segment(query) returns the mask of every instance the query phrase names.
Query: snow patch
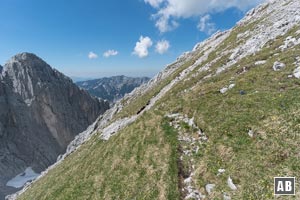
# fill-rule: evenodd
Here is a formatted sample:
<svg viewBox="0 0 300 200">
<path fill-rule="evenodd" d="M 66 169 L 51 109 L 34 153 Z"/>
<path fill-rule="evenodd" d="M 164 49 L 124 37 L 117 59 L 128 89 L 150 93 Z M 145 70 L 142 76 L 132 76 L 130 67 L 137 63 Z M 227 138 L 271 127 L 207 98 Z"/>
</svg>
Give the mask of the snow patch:
<svg viewBox="0 0 300 200">
<path fill-rule="evenodd" d="M 7 186 L 13 187 L 16 188 L 20 188 L 24 186 L 28 181 L 31 181 L 37 178 L 40 174 L 34 172 L 34 170 L 30 167 L 28 167 L 24 172 L 19 174 L 15 177 L 7 182 L 6 185 Z"/>
</svg>

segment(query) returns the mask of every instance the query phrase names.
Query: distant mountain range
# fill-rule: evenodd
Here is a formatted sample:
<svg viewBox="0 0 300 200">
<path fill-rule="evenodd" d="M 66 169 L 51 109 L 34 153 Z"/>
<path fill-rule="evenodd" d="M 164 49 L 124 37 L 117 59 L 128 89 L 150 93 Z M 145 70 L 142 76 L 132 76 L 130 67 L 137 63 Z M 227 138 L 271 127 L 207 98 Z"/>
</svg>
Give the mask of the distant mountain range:
<svg viewBox="0 0 300 200">
<path fill-rule="evenodd" d="M 118 76 L 112 76 L 114 77 L 103 78 L 85 81 L 77 82 L 76 83 L 79 87 L 84 89 L 88 91 L 91 95 L 107 100 L 111 103 L 113 103 L 122 98 L 125 94 L 129 93 L 137 87 L 144 83 L 148 82 L 151 79 L 147 77 L 138 77 L 132 78 L 134 77 Z"/>
<path fill-rule="evenodd" d="M 92 78 L 82 77 L 70 76 L 70 77 L 73 81 L 73 82 L 77 83 L 75 82 L 80 82 L 89 80 L 93 80 L 97 78 Z"/>
</svg>

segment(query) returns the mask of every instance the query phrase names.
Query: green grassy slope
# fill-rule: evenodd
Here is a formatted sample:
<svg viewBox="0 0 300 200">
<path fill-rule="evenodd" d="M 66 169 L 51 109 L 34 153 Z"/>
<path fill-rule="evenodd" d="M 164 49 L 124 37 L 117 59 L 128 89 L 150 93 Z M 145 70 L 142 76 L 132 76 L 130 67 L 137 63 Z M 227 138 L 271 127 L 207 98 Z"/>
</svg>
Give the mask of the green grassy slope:
<svg viewBox="0 0 300 200">
<path fill-rule="evenodd" d="M 216 184 L 215 192 L 211 195 L 211 199 L 221 199 L 224 190 L 231 195 L 233 199 L 273 199 L 273 176 L 292 176 L 299 177 L 300 161 L 299 157 L 300 143 L 299 117 L 300 107 L 299 89 L 300 79 L 288 78 L 295 68 L 295 58 L 300 55 L 300 46 L 282 53 L 275 48 L 282 43 L 285 36 L 277 39 L 269 48 L 262 49 L 262 54 L 248 57 L 229 70 L 216 77 L 204 81 L 186 93 L 182 94 L 182 90 L 190 88 L 190 84 L 200 79 L 198 76 L 175 87 L 170 95 L 160 101 L 164 102 L 172 98 L 167 105 L 158 108 L 166 112 L 183 113 L 195 118 L 196 124 L 203 129 L 209 138 L 208 142 L 200 146 L 200 153 L 194 156 L 197 161 L 196 168 L 197 186 L 205 193 L 204 186 L 209 183 Z M 287 67 L 278 73 L 272 70 L 273 63 L 278 60 L 286 63 Z M 237 191 L 231 192 L 226 183 L 228 176 L 232 177 L 234 183 L 239 186 Z M 225 94 L 220 94 L 219 89 L 233 81 L 237 85 Z M 255 66 L 254 62 L 268 57 L 267 64 Z M 221 176 L 217 176 L 218 169 L 225 168 L 226 172 Z M 248 66 L 248 71 L 242 74 L 238 74 L 243 66 Z M 254 130 L 254 138 L 248 136 L 248 130 Z M 246 95 L 241 95 L 239 91 L 245 91 Z M 294 30 L 287 35 L 293 34 Z"/>
<path fill-rule="evenodd" d="M 152 109 L 146 112 L 135 122 L 124 129 L 107 141 L 101 141 L 97 135 L 82 146 L 79 150 L 67 157 L 65 161 L 49 172 L 47 176 L 43 177 L 30 187 L 19 199 L 26 200 L 59 199 L 158 199 L 180 199 L 181 193 L 180 188 L 182 184 L 177 176 L 180 169 L 178 162 L 181 153 L 178 149 L 180 145 L 177 139 L 177 130 L 170 126 L 165 114 L 176 113 L 186 115 L 190 118 L 194 117 L 194 121 L 208 137 L 208 142 L 198 144 L 200 150 L 192 155 L 195 163 L 195 173 L 194 177 L 195 185 L 200 192 L 212 199 L 223 199 L 224 191 L 233 199 L 274 199 L 273 192 L 273 176 L 293 176 L 300 177 L 300 126 L 300 80 L 295 78 L 288 78 L 295 68 L 295 58 L 300 55 L 300 44 L 283 52 L 277 49 L 288 35 L 295 35 L 299 27 L 295 27 L 287 35 L 276 38 L 257 54 L 246 57 L 224 72 L 210 78 L 202 79 L 228 61 L 228 55 L 224 55 L 212 66 L 210 71 L 205 71 L 180 82 L 160 100 L 155 105 Z M 136 113 L 156 93 L 183 69 L 189 66 L 193 62 L 189 61 L 180 68 L 168 79 L 164 81 L 156 88 L 132 102 L 120 113 L 115 118 L 126 116 Z M 220 47 L 213 51 L 207 62 L 217 57 L 218 53 L 228 48 L 233 48 L 239 32 L 251 29 L 254 25 L 250 24 L 242 30 L 236 27 Z M 286 64 L 285 68 L 280 71 L 273 71 L 272 66 L 275 61 L 280 61 Z M 223 95 L 218 90 L 234 82 L 236 86 Z M 227 184 L 227 179 L 230 176 L 239 189 L 232 191 Z M 207 183 L 212 183 L 216 185 L 209 197 L 204 188 Z M 182 124 L 188 134 L 194 134 L 193 129 Z M 266 60 L 266 64 L 254 65 L 255 61 Z M 226 169 L 225 173 L 218 176 L 217 171 L 222 168 Z M 253 138 L 248 135 L 249 129 L 254 132 Z M 300 199 L 299 195 L 289 199 Z"/>
<path fill-rule="evenodd" d="M 36 183 L 33 188 L 28 191 L 19 199 L 166 199 L 164 198 L 175 199 L 178 197 L 176 167 L 176 150 L 177 136 L 175 132 L 161 123 L 156 123 L 161 121 L 160 114 L 153 112 L 149 112 L 142 117 L 134 124 L 121 131 L 117 136 L 106 142 L 101 141 L 95 137 L 87 143 L 78 151 L 67 158 L 63 163 L 53 170 L 51 170 L 47 176 Z"/>
</svg>

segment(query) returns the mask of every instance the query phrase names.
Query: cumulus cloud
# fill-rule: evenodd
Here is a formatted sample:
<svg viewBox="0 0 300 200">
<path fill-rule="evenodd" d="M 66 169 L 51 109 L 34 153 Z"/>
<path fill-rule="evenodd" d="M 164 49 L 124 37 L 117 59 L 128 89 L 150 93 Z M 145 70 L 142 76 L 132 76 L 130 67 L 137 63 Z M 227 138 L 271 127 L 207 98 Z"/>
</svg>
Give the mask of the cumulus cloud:
<svg viewBox="0 0 300 200">
<path fill-rule="evenodd" d="M 115 56 L 118 55 L 118 51 L 114 50 L 109 50 L 105 52 L 104 52 L 103 56 L 107 58 L 111 56 Z"/>
<path fill-rule="evenodd" d="M 155 48 L 157 53 L 158 52 L 159 54 L 163 54 L 167 52 L 170 46 L 169 41 L 165 40 L 162 40 L 158 42 L 157 43 Z"/>
<path fill-rule="evenodd" d="M 210 35 L 216 31 L 216 28 L 214 23 L 210 22 L 211 18 L 210 15 L 207 14 L 201 17 L 199 22 L 197 26 L 197 27 L 201 32 L 205 32 L 206 34 Z"/>
<path fill-rule="evenodd" d="M 89 51 L 88 58 L 90 59 L 94 59 L 98 58 L 98 55 L 95 53 L 91 51 L 90 53 Z"/>
<path fill-rule="evenodd" d="M 160 4 L 165 0 L 145 0 L 145 3 L 149 3 L 152 7 L 157 8 L 161 5 Z"/>
<path fill-rule="evenodd" d="M 229 8 L 236 8 L 243 11 L 266 0 L 214 0 L 210 1 L 204 0 L 144 0 L 145 4 L 146 2 L 158 11 L 152 16 L 156 21 L 156 27 L 162 32 L 166 32 L 174 29 L 179 25 L 176 20 L 181 18 L 198 17 L 211 13 L 223 11 Z"/>
<path fill-rule="evenodd" d="M 139 40 L 140 41 L 136 42 L 136 45 L 134 49 L 133 54 L 136 55 L 141 58 L 147 57 L 149 53 L 148 51 L 148 47 L 149 49 L 153 44 L 152 40 L 148 37 L 146 37 L 140 36 Z"/>
</svg>

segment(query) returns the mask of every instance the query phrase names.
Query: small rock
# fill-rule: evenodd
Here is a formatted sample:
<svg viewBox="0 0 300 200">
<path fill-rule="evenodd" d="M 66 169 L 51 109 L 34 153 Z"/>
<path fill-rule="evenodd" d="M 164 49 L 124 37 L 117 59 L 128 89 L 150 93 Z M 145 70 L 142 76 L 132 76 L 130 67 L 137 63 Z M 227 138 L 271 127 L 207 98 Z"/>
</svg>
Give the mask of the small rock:
<svg viewBox="0 0 300 200">
<path fill-rule="evenodd" d="M 243 90 L 241 90 L 240 93 L 240 95 L 245 95 L 247 93 Z"/>
<path fill-rule="evenodd" d="M 277 61 L 275 63 L 274 61 L 273 70 L 275 71 L 279 71 L 286 66 L 285 64 Z"/>
<path fill-rule="evenodd" d="M 194 150 L 195 153 L 197 154 L 199 150 L 199 146 L 197 146 Z"/>
<path fill-rule="evenodd" d="M 185 179 L 184 182 L 186 184 L 188 184 L 192 182 L 192 177 L 189 177 Z"/>
<path fill-rule="evenodd" d="M 223 200 L 231 200 L 231 197 L 225 193 L 223 195 Z"/>
<path fill-rule="evenodd" d="M 300 67 L 298 67 L 294 70 L 293 75 L 294 77 L 299 79 L 300 77 Z"/>
<path fill-rule="evenodd" d="M 227 92 L 229 90 L 227 89 L 229 88 L 225 87 L 221 89 L 220 88 L 220 93 L 223 94 Z"/>
<path fill-rule="evenodd" d="M 226 170 L 224 169 L 218 169 L 218 173 L 217 176 L 221 175 L 221 174 L 225 173 Z"/>
<path fill-rule="evenodd" d="M 190 127 L 194 127 L 195 123 L 194 125 L 194 117 L 190 119 L 188 119 L 188 124 Z"/>
<path fill-rule="evenodd" d="M 227 183 L 229 187 L 233 190 L 237 190 L 237 188 L 233 182 L 230 176 L 229 176 L 227 180 Z"/>
<path fill-rule="evenodd" d="M 234 85 L 236 84 L 231 83 L 233 84 L 231 84 L 227 87 L 222 87 L 224 88 L 220 89 L 220 93 L 224 94 L 225 93 L 230 89 L 231 89 L 236 86 Z"/>
<path fill-rule="evenodd" d="M 197 191 L 192 191 L 184 198 L 187 199 L 194 199 L 198 200 L 206 198 L 205 197 L 205 195 L 202 195 L 199 191 L 195 190 Z"/>
<path fill-rule="evenodd" d="M 231 88 L 235 87 L 235 84 L 230 84 L 228 87 L 228 89 L 233 89 Z"/>
<path fill-rule="evenodd" d="M 248 134 L 252 139 L 254 136 L 254 131 L 253 130 L 249 130 L 248 133 Z"/>
<path fill-rule="evenodd" d="M 256 60 L 255 65 L 262 65 L 266 63 L 266 60 L 262 60 L 261 61 L 257 61 Z"/>
<path fill-rule="evenodd" d="M 213 189 L 215 186 L 215 184 L 208 184 L 205 186 L 206 192 L 210 195 L 211 194 Z"/>
<path fill-rule="evenodd" d="M 291 37 L 293 36 L 288 36 L 284 42 L 284 44 L 279 47 L 282 51 L 284 50 L 292 47 L 299 44 L 300 42 L 300 40 L 296 40 L 298 39 Z"/>
<path fill-rule="evenodd" d="M 179 116 L 181 114 L 177 113 L 172 114 L 166 115 L 166 116 L 170 118 L 175 118 Z"/>
</svg>

